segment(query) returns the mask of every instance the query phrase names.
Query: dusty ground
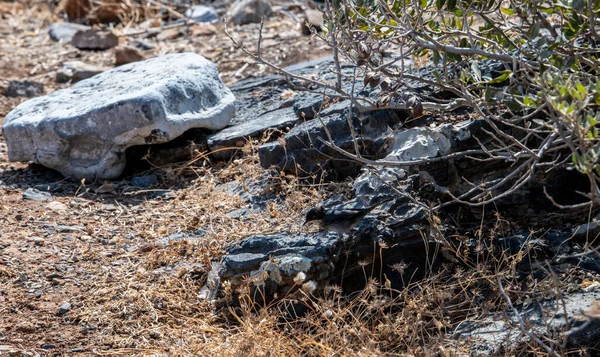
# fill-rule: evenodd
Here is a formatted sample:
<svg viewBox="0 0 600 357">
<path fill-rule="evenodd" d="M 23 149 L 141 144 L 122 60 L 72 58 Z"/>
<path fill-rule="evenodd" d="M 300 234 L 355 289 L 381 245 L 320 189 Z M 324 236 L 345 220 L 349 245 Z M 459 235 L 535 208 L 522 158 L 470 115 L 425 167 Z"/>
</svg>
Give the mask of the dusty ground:
<svg viewBox="0 0 600 357">
<path fill-rule="evenodd" d="M 272 190 L 282 197 L 281 203 L 272 205 L 265 212 L 246 219 L 229 218 L 225 214 L 243 206 L 241 200 L 224 192 L 223 183 L 253 179 L 265 172 L 259 167 L 253 146 L 248 145 L 243 159 L 222 163 L 200 159 L 191 164 L 175 163 L 145 171 L 141 169 L 117 182 L 72 182 L 40 167 L 8 162 L 4 140 L 0 135 L 0 355 L 19 356 L 101 355 L 106 356 L 344 356 L 398 355 L 399 350 L 416 355 L 458 355 L 466 344 L 448 340 L 449 332 L 466 318 L 474 319 L 504 305 L 494 286 L 497 275 L 510 276 L 511 258 L 495 265 L 481 262 L 473 269 L 448 268 L 396 295 L 372 282 L 361 292 L 342 298 L 335 286 L 327 299 L 306 298 L 305 303 L 313 307 L 310 316 L 283 324 L 277 305 L 255 312 L 230 310 L 227 305 L 212 306 L 197 296 L 213 261 L 219 260 L 224 247 L 251 234 L 301 230 L 302 211 L 332 191 L 341 192 L 349 186 L 343 183 L 311 186 L 283 175 L 274 180 Z M 87 52 L 51 41 L 45 31 L 49 24 L 60 19 L 41 2 L 0 2 L 0 86 L 5 87 L 10 79 L 28 79 L 44 82 L 46 94 L 66 85 L 55 84 L 56 71 L 64 61 L 75 60 L 112 67 L 115 59 L 113 51 Z M 195 51 L 216 62 L 227 84 L 246 77 L 266 74 L 267 68 L 250 64 L 249 57 L 234 47 L 219 24 L 213 34 L 182 36 L 174 40 L 155 42 L 158 48 L 144 52 L 147 57 L 182 51 Z M 327 47 L 300 34 L 297 10 L 287 9 L 266 20 L 263 36 L 263 55 L 278 65 L 288 65 L 328 54 Z M 506 288 L 515 299 L 555 295 L 553 281 L 547 279 Z M 600 280 L 597 275 L 575 267 L 557 273 L 557 280 L 577 289 L 597 285 Z M 258 24 L 231 28 L 232 35 L 253 48 L 258 37 Z M 158 184 L 150 189 L 133 188 L 128 182 L 133 176 L 158 175 Z M 51 201 L 36 201 L 23 199 L 25 189 L 51 189 Z M 11 109 L 26 99 L 4 97 L 0 88 L 0 123 Z M 201 229 L 206 233 L 201 239 L 169 241 L 166 237 Z M 124 44 L 133 32 L 144 32 L 144 26 L 116 27 Z M 502 220 L 498 214 L 497 226 L 489 225 L 477 233 L 481 237 L 492 236 Z M 527 351 L 540 351 L 534 344 Z"/>
<path fill-rule="evenodd" d="M 299 187 L 295 182 L 282 177 L 281 192 L 288 195 L 281 207 L 272 207 L 265 215 L 246 220 L 228 219 L 224 214 L 241 206 L 240 200 L 214 189 L 218 184 L 236 179 L 258 175 L 261 171 L 252 152 L 244 160 L 214 166 L 203 161 L 187 168 L 181 163 L 153 170 L 159 177 L 159 184 L 151 190 L 136 189 L 115 181 L 116 191 L 106 194 L 93 193 L 103 182 L 81 184 L 66 180 L 51 172 L 25 164 L 8 162 L 4 140 L 0 137 L 0 355 L 12 351 L 43 355 L 62 355 L 72 353 L 83 355 L 181 355 L 232 354 L 240 350 L 236 343 L 226 342 L 236 333 L 205 303 L 198 300 L 197 295 L 212 260 L 217 260 L 223 246 L 253 233 L 268 233 L 281 229 L 298 230 L 301 210 L 320 197 L 312 189 Z M 112 67 L 115 58 L 112 51 L 86 52 L 51 41 L 46 32 L 47 24 L 59 19 L 43 5 L 0 2 L 0 86 L 6 86 L 9 79 L 28 79 L 44 82 L 46 94 L 67 85 L 55 84 L 55 72 L 64 61 L 75 60 Z M 265 69 L 248 63 L 218 25 L 216 34 L 204 36 L 185 36 L 176 40 L 156 42 L 157 49 L 145 52 L 147 57 L 182 51 L 195 51 L 217 62 L 226 84 L 251 75 L 262 75 Z M 291 64 L 327 54 L 324 47 L 309 43 L 309 38 L 301 35 L 298 23 L 279 13 L 265 23 L 263 48 L 270 59 L 279 64 Z M 175 233 L 189 231 L 201 226 L 209 229 L 208 235 L 199 242 L 184 241 L 164 244 L 159 240 Z M 38 185 L 55 187 L 51 201 L 41 202 L 23 199 L 23 191 Z M 257 24 L 231 29 L 232 34 L 252 46 L 258 35 Z M 25 99 L 0 96 L 0 122 L 9 111 Z M 64 313 L 59 311 L 64 302 L 71 305 Z"/>
</svg>

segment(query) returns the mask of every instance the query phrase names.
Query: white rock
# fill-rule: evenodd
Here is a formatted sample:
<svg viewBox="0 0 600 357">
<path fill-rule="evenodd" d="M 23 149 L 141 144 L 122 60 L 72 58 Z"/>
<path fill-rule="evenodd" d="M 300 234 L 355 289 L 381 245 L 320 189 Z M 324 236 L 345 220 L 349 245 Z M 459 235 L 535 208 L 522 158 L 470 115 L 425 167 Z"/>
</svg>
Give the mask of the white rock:
<svg viewBox="0 0 600 357">
<path fill-rule="evenodd" d="M 186 11 L 184 15 L 189 18 L 197 22 L 202 23 L 212 23 L 218 21 L 218 15 L 215 9 L 211 7 L 203 5 L 195 5 L 190 8 Z"/>
<path fill-rule="evenodd" d="M 8 147 L 8 156 L 11 161 L 31 161 L 59 171 L 64 175 L 77 179 L 114 179 L 122 173 L 125 167 L 125 150 L 130 146 L 162 143 L 172 140 L 191 128 L 221 129 L 228 125 L 235 113 L 234 96 L 222 83 L 215 65 L 200 55 L 189 53 L 168 55 L 126 65 L 102 73 L 62 90 L 24 102 L 7 115 L 3 124 L 3 131 Z"/>
</svg>

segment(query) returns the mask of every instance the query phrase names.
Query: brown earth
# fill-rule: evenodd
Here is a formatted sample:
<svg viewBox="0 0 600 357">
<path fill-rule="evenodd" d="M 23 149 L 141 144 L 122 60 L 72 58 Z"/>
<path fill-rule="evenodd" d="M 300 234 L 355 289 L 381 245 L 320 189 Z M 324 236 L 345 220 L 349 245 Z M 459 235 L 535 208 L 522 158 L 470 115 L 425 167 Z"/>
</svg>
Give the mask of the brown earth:
<svg viewBox="0 0 600 357">
<path fill-rule="evenodd" d="M 95 194 L 103 182 L 79 183 L 66 180 L 42 168 L 8 161 L 5 141 L 0 135 L 0 355 L 125 355 L 233 355 L 240 352 L 240 344 L 228 341 L 238 333 L 206 303 L 198 300 L 197 295 L 212 261 L 218 260 L 224 246 L 251 234 L 275 232 L 281 229 L 297 231 L 301 222 L 300 211 L 322 196 L 310 187 L 302 187 L 293 179 L 282 177 L 280 191 L 287 194 L 286 202 L 248 220 L 229 219 L 225 214 L 241 206 L 240 200 L 214 188 L 219 183 L 256 176 L 262 171 L 250 146 L 246 158 L 224 165 L 201 160 L 192 165 L 180 163 L 152 170 L 159 178 L 159 185 L 151 190 L 141 190 L 119 185 L 113 193 Z M 81 51 L 69 45 L 52 41 L 46 33 L 47 25 L 60 19 L 42 3 L 0 2 L 0 88 L 6 87 L 11 79 L 27 79 L 45 83 L 45 94 L 67 86 L 55 83 L 55 74 L 63 62 L 73 60 L 110 67 L 114 65 L 113 50 L 97 52 Z M 218 24 L 214 34 L 195 25 L 190 32 L 173 40 L 155 41 L 156 49 L 144 52 L 147 58 L 173 52 L 194 51 L 217 63 L 225 82 L 229 84 L 246 77 L 263 75 L 267 70 L 250 62 L 224 33 L 223 24 Z M 301 35 L 300 25 L 288 16 L 278 14 L 264 22 L 263 53 L 276 64 L 286 65 L 326 55 L 326 48 Z M 52 202 L 41 202 L 22 199 L 24 190 L 39 184 L 60 185 L 60 193 L 53 193 Z M 189 231 L 201 226 L 211 228 L 202 241 L 161 244 L 160 239 L 175 233 Z M 255 47 L 258 36 L 258 24 L 232 28 L 230 33 L 250 47 Z M 0 89 L 0 124 L 7 113 L 27 98 L 7 98 Z M 126 29 L 116 28 L 118 34 L 140 30 L 135 26 Z M 58 311 L 65 301 L 72 305 L 64 314 Z M 157 196 L 159 190 L 168 190 L 167 195 Z M 120 41 L 126 44 L 128 36 L 120 36 Z"/>
</svg>

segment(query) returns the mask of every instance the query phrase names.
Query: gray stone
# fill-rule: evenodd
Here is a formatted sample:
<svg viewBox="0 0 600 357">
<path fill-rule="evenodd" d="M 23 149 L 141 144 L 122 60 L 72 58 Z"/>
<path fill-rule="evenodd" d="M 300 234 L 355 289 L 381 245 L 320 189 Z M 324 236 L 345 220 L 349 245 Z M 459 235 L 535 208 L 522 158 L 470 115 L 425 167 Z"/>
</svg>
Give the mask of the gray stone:
<svg viewBox="0 0 600 357">
<path fill-rule="evenodd" d="M 265 168 L 275 166 L 282 170 L 294 173 L 297 169 L 297 164 L 303 171 L 314 173 L 325 170 L 336 174 L 338 179 L 356 175 L 360 170 L 362 164 L 349 160 L 344 156 L 328 147 L 324 142 L 328 140 L 327 130 L 336 145 L 353 153 L 354 145 L 347 118 L 349 102 L 343 101 L 332 105 L 320 113 L 320 120 L 309 120 L 294 127 L 284 137 L 285 141 L 269 143 L 260 147 L 258 152 L 261 166 Z M 385 154 L 386 150 L 381 150 L 388 137 L 392 132 L 391 127 L 400 122 L 402 118 L 396 113 L 389 111 L 365 116 L 353 111 L 351 122 L 357 135 L 359 147 L 364 148 L 362 154 L 372 156 Z"/>
<path fill-rule="evenodd" d="M 319 94 L 305 93 L 297 95 L 294 99 L 293 109 L 298 117 L 304 119 L 313 119 L 320 110 L 322 105 L 323 95 Z"/>
<path fill-rule="evenodd" d="M 70 42 L 75 34 L 79 31 L 91 30 L 92 27 L 74 23 L 62 22 L 57 23 L 53 23 L 50 27 L 48 32 L 51 39 L 57 41 Z"/>
<path fill-rule="evenodd" d="M 51 194 L 47 192 L 43 192 L 33 188 L 28 188 L 23 194 L 23 199 L 38 201 L 50 201 L 53 199 L 52 198 Z"/>
<path fill-rule="evenodd" d="M 36 82 L 28 80 L 10 80 L 8 86 L 5 91 L 5 95 L 8 97 L 34 97 L 39 96 L 43 94 L 44 87 L 43 83 Z"/>
<path fill-rule="evenodd" d="M 410 192 L 413 180 L 402 171 L 390 171 L 375 175 L 368 172 L 363 175 L 354 189 L 355 198 L 345 202 L 342 195 L 335 196 L 321 204 L 329 210 L 358 209 L 370 207 L 386 197 L 387 201 L 371 211 L 360 221 L 349 236 L 327 231 L 308 234 L 298 234 L 282 233 L 266 236 L 262 235 L 249 237 L 228 248 L 224 257 L 217 270 L 221 280 L 230 282 L 235 289 L 242 284 L 245 277 L 249 276 L 254 287 L 260 289 L 267 299 L 277 293 L 284 293 L 299 285 L 297 280 L 298 274 L 302 273 L 304 281 L 311 281 L 321 288 L 332 282 L 339 283 L 343 276 L 362 273 L 359 261 L 372 258 L 374 241 L 386 242 L 386 266 L 401 261 L 423 261 L 427 254 L 426 244 L 435 244 L 435 242 L 425 242 L 420 233 L 428 227 L 426 210 L 414 203 L 404 195 L 400 195 L 388 186 L 392 186 L 401 192 Z M 354 277 L 344 281 L 349 289 L 360 288 L 360 283 L 366 283 Z M 393 272 L 385 270 L 386 275 L 391 277 Z M 340 252 L 344 249 L 347 255 Z"/>
<path fill-rule="evenodd" d="M 136 39 L 129 42 L 129 45 L 144 51 L 148 50 L 152 50 L 156 48 L 155 44 L 147 40 L 141 39 Z"/>
<path fill-rule="evenodd" d="M 230 281 L 235 288 L 240 284 L 244 276 L 260 277 L 262 271 L 269 270 L 274 279 L 273 291 L 266 292 L 272 294 L 279 290 L 284 290 L 294 285 L 294 279 L 299 272 L 305 273 L 308 280 L 321 277 L 321 281 L 332 276 L 335 269 L 335 263 L 340 256 L 344 241 L 338 234 L 329 232 L 322 232 L 318 233 L 293 235 L 284 233 L 267 236 L 251 236 L 228 250 L 219 267 L 219 278 Z M 262 285 L 265 281 L 255 281 L 256 285 Z"/>
<path fill-rule="evenodd" d="M 416 160 L 436 157 L 449 154 L 456 146 L 456 141 L 463 141 L 471 138 L 471 134 L 468 129 L 470 122 L 464 122 L 457 125 L 445 124 L 433 129 L 427 128 L 421 128 L 409 129 L 397 132 L 391 139 L 390 144 L 393 150 L 384 159 L 388 161 L 394 161 L 407 162 Z"/>
<path fill-rule="evenodd" d="M 95 30 L 80 30 L 73 36 L 71 40 L 71 44 L 79 49 L 86 50 L 104 50 L 112 48 L 118 45 L 118 37 L 110 31 L 106 30 Z"/>
<path fill-rule="evenodd" d="M 249 139 L 257 137 L 268 129 L 276 130 L 294 126 L 299 120 L 297 116 L 291 108 L 285 108 L 266 113 L 250 121 L 226 128 L 215 134 L 208 137 L 208 145 L 212 152 L 224 148 L 242 148 Z M 232 154 L 228 152 L 220 152 L 212 155 L 218 158 L 228 158 Z"/>
<path fill-rule="evenodd" d="M 231 6 L 229 13 L 229 17 L 232 23 L 236 25 L 242 25 L 252 23 L 260 23 L 262 18 L 266 18 L 273 13 L 271 6 L 267 0 L 236 0 Z"/>
<path fill-rule="evenodd" d="M 564 293 L 560 300 L 556 299 L 550 299 L 533 302 L 527 306 L 516 306 L 521 319 L 525 322 L 528 330 L 539 337 L 556 335 L 556 332 L 565 330 L 568 325 L 575 333 L 568 335 L 568 345 L 575 347 L 596 345 L 600 338 L 600 321 L 594 321 L 584 329 L 577 331 L 577 327 L 582 325 L 585 321 L 579 318 L 585 310 L 589 309 L 594 301 L 600 299 L 600 288 L 597 287 L 574 292 Z M 508 355 L 531 343 L 530 338 L 521 332 L 519 328 L 518 318 L 513 311 L 509 311 L 490 314 L 486 317 L 479 317 L 475 320 L 462 322 L 457 328 L 453 337 L 467 341 L 470 349 L 469 354 L 473 356 L 485 356 Z"/>
<path fill-rule="evenodd" d="M 68 302 L 64 302 L 60 307 L 58 313 L 59 315 L 63 315 L 67 313 L 71 308 L 71 304 Z"/>
<path fill-rule="evenodd" d="M 109 69 L 98 66 L 91 65 L 80 61 L 69 61 L 63 63 L 61 69 L 58 70 L 56 74 L 56 82 L 59 83 L 69 83 L 67 82 L 75 83 L 85 79 L 90 78 Z"/>
<path fill-rule="evenodd" d="M 201 23 L 212 23 L 218 21 L 218 15 L 215 9 L 209 6 L 201 5 L 194 5 L 186 11 L 184 15 L 188 18 L 192 19 L 194 21 Z"/>
<path fill-rule="evenodd" d="M 201 56 L 191 53 L 168 55 L 130 64 L 105 72 L 49 95 L 24 102 L 7 115 L 3 124 L 3 131 L 8 147 L 8 156 L 11 161 L 32 161 L 56 170 L 66 176 L 78 179 L 114 179 L 122 173 L 125 167 L 125 149 L 135 145 L 163 143 L 172 140 L 192 128 L 223 129 L 235 114 L 234 95 L 222 83 L 215 65 Z"/>
</svg>

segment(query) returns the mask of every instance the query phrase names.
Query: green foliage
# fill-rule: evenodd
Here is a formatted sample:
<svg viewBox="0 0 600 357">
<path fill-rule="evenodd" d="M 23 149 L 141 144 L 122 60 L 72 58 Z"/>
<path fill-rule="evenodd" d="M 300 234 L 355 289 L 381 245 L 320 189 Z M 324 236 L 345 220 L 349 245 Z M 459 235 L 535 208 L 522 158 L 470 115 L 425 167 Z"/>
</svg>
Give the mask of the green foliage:
<svg viewBox="0 0 600 357">
<path fill-rule="evenodd" d="M 410 56 L 416 65 L 432 64 L 438 69 L 433 71 L 436 84 L 446 92 L 452 92 L 484 117 L 517 123 L 525 130 L 537 130 L 535 134 L 544 144 L 551 135 L 550 147 L 532 147 L 529 152 L 557 153 L 568 149 L 572 167 L 585 174 L 597 175 L 600 171 L 600 143 L 598 139 L 600 84 L 596 77 L 600 74 L 600 21 L 600 0 L 398 0 L 342 0 L 333 20 L 339 24 L 336 35 L 341 52 L 376 79 L 367 83 L 372 87 L 385 82 L 385 90 L 399 88 L 405 74 L 390 69 L 380 52 L 392 50 L 406 57 Z M 503 64 L 504 70 L 489 70 L 491 61 Z M 593 180 L 600 180 L 599 176 L 589 177 Z"/>
</svg>

